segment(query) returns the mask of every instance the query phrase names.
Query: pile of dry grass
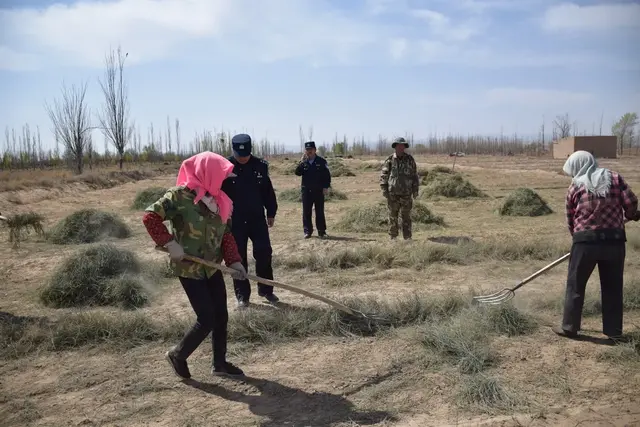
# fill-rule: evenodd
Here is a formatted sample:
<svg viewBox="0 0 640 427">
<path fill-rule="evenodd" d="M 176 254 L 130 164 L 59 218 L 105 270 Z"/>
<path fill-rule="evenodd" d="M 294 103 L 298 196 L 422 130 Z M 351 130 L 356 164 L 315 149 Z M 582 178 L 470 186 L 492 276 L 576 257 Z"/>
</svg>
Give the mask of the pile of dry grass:
<svg viewBox="0 0 640 427">
<path fill-rule="evenodd" d="M 506 197 L 502 205 L 499 210 L 499 214 L 503 216 L 527 216 L 531 217 L 547 215 L 553 213 L 552 209 L 548 205 L 535 191 L 529 188 L 518 188 Z"/>
<path fill-rule="evenodd" d="M 344 162 L 341 158 L 333 157 L 328 157 L 327 160 L 330 171 L 332 177 L 350 177 L 357 176 L 351 170 Z"/>
<path fill-rule="evenodd" d="M 35 232 L 39 236 L 44 236 L 45 232 L 43 226 L 44 218 L 42 215 L 35 212 L 29 212 L 25 213 L 20 213 L 8 216 L 1 221 L 9 228 L 9 242 L 13 244 L 12 248 L 18 248 L 21 242 L 27 238 L 31 231 Z"/>
<path fill-rule="evenodd" d="M 131 208 L 137 210 L 143 210 L 163 196 L 164 196 L 168 189 L 164 187 L 151 187 L 146 189 L 138 191 L 132 204 Z"/>
<path fill-rule="evenodd" d="M 301 190 L 298 188 L 290 188 L 278 193 L 278 199 L 282 201 L 290 202 L 294 202 L 301 203 L 302 201 Z M 331 188 L 328 194 L 324 198 L 325 202 L 342 201 L 348 199 L 347 195 L 341 191 Z"/>
<path fill-rule="evenodd" d="M 487 196 L 467 180 L 462 177 L 462 175 L 455 173 L 448 169 L 445 173 L 443 168 L 436 170 L 429 171 L 420 181 L 424 186 L 420 193 L 421 198 L 445 197 L 450 198 L 483 198 Z"/>
<path fill-rule="evenodd" d="M 336 224 L 336 229 L 343 231 L 363 233 L 370 232 L 378 232 L 385 231 L 388 224 L 388 208 L 386 202 L 382 201 L 378 203 L 370 205 L 364 205 L 353 207 L 343 214 L 341 218 Z M 425 225 L 444 226 L 445 224 L 443 217 L 433 214 L 426 205 L 414 200 L 411 216 L 413 224 L 420 225 Z"/>
<path fill-rule="evenodd" d="M 131 251 L 120 249 L 110 244 L 98 244 L 84 249 L 66 259 L 63 263 L 54 273 L 45 287 L 41 290 L 40 297 L 41 302 L 49 307 L 60 308 L 88 306 L 119 306 L 125 308 L 134 308 L 143 306 L 147 303 L 148 297 L 142 285 L 141 267 L 137 258 Z"/>
<path fill-rule="evenodd" d="M 107 238 L 116 238 L 121 239 L 130 237 L 131 231 L 129 227 L 116 215 L 111 213 L 99 211 L 95 209 L 82 209 L 66 217 L 53 227 L 48 236 L 50 242 L 57 244 L 75 244 L 92 243 Z"/>
</svg>

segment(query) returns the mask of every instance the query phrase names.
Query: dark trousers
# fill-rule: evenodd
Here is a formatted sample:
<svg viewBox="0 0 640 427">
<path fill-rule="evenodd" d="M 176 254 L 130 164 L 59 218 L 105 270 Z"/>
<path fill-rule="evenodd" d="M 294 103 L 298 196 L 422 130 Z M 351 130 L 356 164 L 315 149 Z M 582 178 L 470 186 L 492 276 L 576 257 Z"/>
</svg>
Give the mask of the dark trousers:
<svg viewBox="0 0 640 427">
<path fill-rule="evenodd" d="M 623 312 L 623 279 L 625 255 L 625 242 L 600 243 L 574 243 L 572 247 L 569 265 L 563 319 L 563 329 L 573 332 L 578 332 L 581 327 L 582 310 L 585 296 L 586 284 L 597 264 L 600 277 L 603 333 L 608 336 L 617 336 L 622 334 Z"/>
<path fill-rule="evenodd" d="M 181 283 L 197 318 L 195 323 L 174 350 L 178 358 L 187 359 L 211 332 L 214 365 L 225 362 L 227 349 L 227 333 L 228 315 L 225 283 L 221 272 L 217 271 L 214 275 L 206 279 L 194 279 L 179 277 Z"/>
<path fill-rule="evenodd" d="M 255 262 L 256 275 L 266 279 L 273 279 L 272 258 L 272 250 L 268 228 L 265 217 L 258 217 L 254 219 L 244 220 L 232 220 L 232 233 L 236 241 L 243 265 L 248 270 L 247 254 L 248 240 L 251 239 L 253 250 L 253 255 Z M 234 289 L 237 300 L 249 301 L 251 292 L 250 282 L 247 280 L 234 280 Z M 258 295 L 263 296 L 273 293 L 273 286 L 258 284 Z"/>
<path fill-rule="evenodd" d="M 313 234 L 312 215 L 312 208 L 315 206 L 316 227 L 319 234 L 324 234 L 326 231 L 326 225 L 324 209 L 324 197 L 323 190 L 312 190 L 302 189 L 303 221 L 304 234 Z"/>
</svg>

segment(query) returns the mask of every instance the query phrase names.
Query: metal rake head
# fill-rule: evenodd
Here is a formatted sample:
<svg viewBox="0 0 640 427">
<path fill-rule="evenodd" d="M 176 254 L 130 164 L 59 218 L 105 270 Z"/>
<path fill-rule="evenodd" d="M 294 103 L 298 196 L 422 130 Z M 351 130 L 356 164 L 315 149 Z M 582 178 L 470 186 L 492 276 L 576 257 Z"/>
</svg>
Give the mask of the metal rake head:
<svg viewBox="0 0 640 427">
<path fill-rule="evenodd" d="M 514 298 L 515 294 L 512 289 L 505 288 L 505 289 L 499 291 L 492 294 L 486 295 L 476 296 L 472 298 L 479 303 L 496 305 L 504 303 Z"/>
</svg>

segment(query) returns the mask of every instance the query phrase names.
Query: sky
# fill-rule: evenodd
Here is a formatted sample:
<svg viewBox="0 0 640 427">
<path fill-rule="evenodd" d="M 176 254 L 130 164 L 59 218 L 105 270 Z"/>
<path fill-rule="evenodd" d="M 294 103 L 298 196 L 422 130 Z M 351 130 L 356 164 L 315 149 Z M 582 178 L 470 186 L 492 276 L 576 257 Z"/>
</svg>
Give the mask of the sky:
<svg viewBox="0 0 640 427">
<path fill-rule="evenodd" d="M 537 136 L 543 121 L 550 136 L 553 117 L 567 112 L 581 133 L 597 131 L 602 116 L 605 133 L 624 112 L 640 111 L 640 1 L 470 0 L 108 0 L 96 1 L 0 0 L 0 126 L 19 129 L 24 125 L 39 126 L 45 145 L 51 146 L 53 135 L 44 104 L 60 97 L 62 84 L 88 84 L 87 98 L 95 125 L 103 101 L 98 79 L 103 75 L 105 54 L 119 46 L 126 52 L 125 78 L 128 83 L 131 115 L 146 142 L 148 126 L 166 129 L 167 117 L 180 119 L 181 139 L 186 142 L 205 129 L 250 133 L 254 139 L 267 138 L 289 147 L 300 147 L 299 127 L 313 127 L 313 140 L 330 142 L 336 134 L 376 141 L 379 135 L 390 138 L 411 133 L 418 139 L 437 133 Z M 96 146 L 105 139 L 95 131 Z"/>
</svg>

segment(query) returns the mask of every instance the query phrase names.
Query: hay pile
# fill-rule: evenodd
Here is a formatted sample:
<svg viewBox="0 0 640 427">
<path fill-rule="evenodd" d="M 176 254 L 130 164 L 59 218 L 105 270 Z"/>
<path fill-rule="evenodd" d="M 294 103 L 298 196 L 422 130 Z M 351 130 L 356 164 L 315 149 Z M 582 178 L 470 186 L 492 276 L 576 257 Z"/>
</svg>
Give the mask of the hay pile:
<svg viewBox="0 0 640 427">
<path fill-rule="evenodd" d="M 299 188 L 293 188 L 284 190 L 278 193 L 278 199 L 282 201 L 289 202 L 295 202 L 300 203 L 302 202 L 301 191 Z M 348 198 L 346 194 L 338 190 L 330 189 L 329 193 L 325 197 L 325 202 L 329 202 L 347 200 Z"/>
<path fill-rule="evenodd" d="M 110 244 L 98 244 L 84 249 L 66 259 L 63 263 L 54 273 L 47 284 L 40 292 L 40 300 L 46 306 L 56 308 L 63 308 L 87 306 L 119 306 L 125 308 L 136 308 L 147 304 L 148 298 L 142 285 L 140 263 L 131 251 L 120 249 Z"/>
<path fill-rule="evenodd" d="M 329 167 L 332 177 L 351 177 L 356 176 L 347 166 L 341 158 L 331 157 L 326 159 Z"/>
<path fill-rule="evenodd" d="M 433 169 L 422 178 L 421 182 L 424 186 L 420 193 L 421 198 L 443 197 L 452 198 L 483 198 L 487 196 L 484 193 L 460 175 L 449 170 L 449 172 L 435 172 Z"/>
<path fill-rule="evenodd" d="M 132 204 L 131 208 L 137 210 L 143 210 L 163 196 L 167 192 L 167 188 L 161 187 L 151 187 L 146 189 L 145 189 L 138 192 Z"/>
<path fill-rule="evenodd" d="M 506 197 L 502 205 L 499 210 L 499 214 L 503 216 L 527 216 L 532 217 L 546 215 L 553 213 L 552 209 L 548 205 L 536 192 L 528 188 L 518 188 Z"/>
<path fill-rule="evenodd" d="M 336 224 L 336 228 L 343 231 L 365 233 L 386 231 L 388 224 L 388 208 L 385 200 L 375 204 L 357 206 L 350 209 L 346 212 Z M 444 221 L 443 217 L 433 214 L 422 202 L 414 201 L 411 213 L 411 218 L 414 225 L 429 225 L 444 226 Z"/>
<path fill-rule="evenodd" d="M 51 243 L 58 244 L 79 244 L 96 242 L 105 238 L 128 238 L 131 234 L 130 228 L 116 215 L 111 213 L 99 211 L 95 209 L 82 209 L 68 216 L 55 225 L 48 236 Z"/>
</svg>

